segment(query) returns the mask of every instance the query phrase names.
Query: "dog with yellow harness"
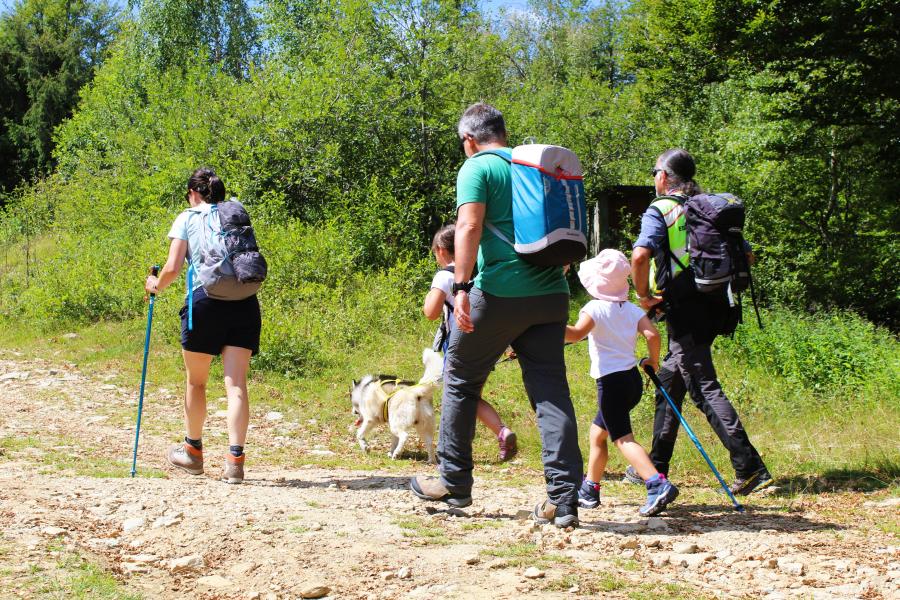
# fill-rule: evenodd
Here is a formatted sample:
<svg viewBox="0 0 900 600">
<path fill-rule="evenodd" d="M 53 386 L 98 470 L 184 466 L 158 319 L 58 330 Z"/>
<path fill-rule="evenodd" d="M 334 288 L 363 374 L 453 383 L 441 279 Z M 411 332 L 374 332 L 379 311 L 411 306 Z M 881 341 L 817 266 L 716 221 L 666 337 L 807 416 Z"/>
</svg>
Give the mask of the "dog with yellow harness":
<svg viewBox="0 0 900 600">
<path fill-rule="evenodd" d="M 429 462 L 435 464 L 433 395 L 441 376 L 443 362 L 441 356 L 430 349 L 424 349 L 422 359 L 426 371 L 419 383 L 399 379 L 388 375 L 367 375 L 358 381 L 354 380 L 351 389 L 352 412 L 357 416 L 356 424 L 358 428 L 356 438 L 362 450 L 368 453 L 369 445 L 365 438 L 375 426 L 386 424 L 393 437 L 389 455 L 393 459 L 399 458 L 410 432 L 415 430 L 427 449 Z"/>
</svg>

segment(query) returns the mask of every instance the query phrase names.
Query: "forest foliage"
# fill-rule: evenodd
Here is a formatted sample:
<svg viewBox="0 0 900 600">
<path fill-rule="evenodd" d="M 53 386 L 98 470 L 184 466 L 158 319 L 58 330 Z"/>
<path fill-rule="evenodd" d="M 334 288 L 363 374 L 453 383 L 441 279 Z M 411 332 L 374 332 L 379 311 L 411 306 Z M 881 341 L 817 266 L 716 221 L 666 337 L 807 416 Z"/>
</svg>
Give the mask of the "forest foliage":
<svg viewBox="0 0 900 600">
<path fill-rule="evenodd" d="M 588 202 L 596 202 L 605 186 L 650 184 L 654 158 L 667 147 L 685 146 L 697 157 L 700 185 L 744 197 L 749 213 L 748 235 L 760 259 L 755 272 L 764 303 L 808 311 L 851 309 L 896 330 L 900 319 L 900 293 L 893 267 L 900 250 L 900 160 L 900 92 L 897 3 L 886 0 L 779 1 L 735 0 L 534 1 L 529 11 L 485 12 L 474 2 L 323 0 L 142 0 L 115 18 L 107 5 L 91 1 L 19 0 L 0 23 L 3 88 L 19 90 L 3 104 L 1 146 L 8 184 L 0 230 L 5 251 L 0 278 L 0 315 L 55 326 L 131 317 L 143 312 L 139 283 L 149 264 L 163 260 L 167 228 L 183 205 L 186 177 L 195 166 L 211 165 L 250 210 L 272 269 L 262 297 L 269 309 L 261 365 L 296 372 L 316 362 L 315 332 L 327 321 L 329 342 L 353 346 L 366 329 L 389 328 L 416 316 L 416 306 L 431 269 L 427 252 L 432 231 L 453 218 L 455 175 L 463 160 L 456 134 L 456 121 L 467 104 L 483 99 L 504 111 L 513 144 L 528 137 L 573 148 L 585 166 Z M 65 47 L 56 69 L 34 66 L 34 38 L 39 32 Z M 77 7 L 79 34 L 41 30 L 50 12 Z M 81 79 L 66 74 L 75 60 Z M 52 92 L 38 87 L 59 79 Z M 39 104 L 50 97 L 71 102 Z"/>
</svg>

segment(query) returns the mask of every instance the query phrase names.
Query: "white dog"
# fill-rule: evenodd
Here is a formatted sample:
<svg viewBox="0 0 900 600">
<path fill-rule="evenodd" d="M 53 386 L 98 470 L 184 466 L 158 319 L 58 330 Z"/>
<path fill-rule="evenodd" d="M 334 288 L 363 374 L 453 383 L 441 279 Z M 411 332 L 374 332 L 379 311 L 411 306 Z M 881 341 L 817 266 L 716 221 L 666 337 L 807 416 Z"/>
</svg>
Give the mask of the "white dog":
<svg viewBox="0 0 900 600">
<path fill-rule="evenodd" d="M 351 389 L 352 413 L 359 416 L 355 424 L 359 426 L 356 437 L 361 448 L 368 453 L 369 447 L 365 438 L 375 425 L 386 423 L 391 431 L 393 438 L 389 456 L 394 459 L 399 458 L 410 431 L 414 428 L 427 448 L 429 463 L 436 463 L 433 443 L 434 421 L 433 394 L 442 374 L 443 358 L 431 349 L 424 349 L 422 358 L 425 369 L 424 375 L 418 383 L 403 381 L 391 376 L 379 375 L 366 375 L 359 381 L 354 381 Z"/>
</svg>

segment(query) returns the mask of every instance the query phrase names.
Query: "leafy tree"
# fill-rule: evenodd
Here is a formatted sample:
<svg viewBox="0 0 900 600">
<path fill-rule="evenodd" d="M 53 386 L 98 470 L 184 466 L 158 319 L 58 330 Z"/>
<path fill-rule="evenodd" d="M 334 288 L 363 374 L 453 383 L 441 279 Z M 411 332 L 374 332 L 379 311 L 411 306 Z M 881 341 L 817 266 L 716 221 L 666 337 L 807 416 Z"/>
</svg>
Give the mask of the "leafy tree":
<svg viewBox="0 0 900 600">
<path fill-rule="evenodd" d="M 24 181 L 47 174 L 52 169 L 53 129 L 71 114 L 77 102 L 79 89 L 90 80 L 116 30 L 118 12 L 105 1 L 77 0 L 18 0 L 9 12 L 0 17 L 0 146 L 0 192 L 9 191 Z"/>
</svg>

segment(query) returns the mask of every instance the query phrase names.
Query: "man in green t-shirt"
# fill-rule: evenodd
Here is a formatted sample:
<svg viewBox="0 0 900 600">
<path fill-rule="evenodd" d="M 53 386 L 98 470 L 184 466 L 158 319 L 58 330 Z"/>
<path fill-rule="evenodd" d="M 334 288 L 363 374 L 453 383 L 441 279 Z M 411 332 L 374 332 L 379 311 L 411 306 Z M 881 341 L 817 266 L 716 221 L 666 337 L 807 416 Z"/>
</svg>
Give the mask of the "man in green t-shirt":
<svg viewBox="0 0 900 600">
<path fill-rule="evenodd" d="M 489 222 L 510 240 L 513 236 L 511 166 L 503 115 L 491 105 L 481 103 L 470 106 L 459 121 L 458 134 L 467 158 L 457 177 L 457 220 L 455 240 L 454 327 L 451 332 L 445 366 L 439 444 L 440 478 L 419 476 L 411 480 L 411 488 L 418 497 L 460 507 L 470 505 L 473 480 L 472 440 L 474 435 L 477 402 L 490 372 L 506 348 L 511 345 L 518 357 L 526 390 L 537 417 L 543 448 L 543 458 L 548 498 L 536 505 L 533 517 L 539 522 L 551 522 L 560 527 L 577 525 L 577 490 L 581 482 L 583 462 L 578 445 L 576 421 L 567 381 L 563 350 L 565 328 L 568 317 L 568 287 L 561 267 L 541 267 L 524 262 L 509 245 L 484 226 Z M 474 281 L 469 281 L 477 261 L 478 274 Z"/>
</svg>

